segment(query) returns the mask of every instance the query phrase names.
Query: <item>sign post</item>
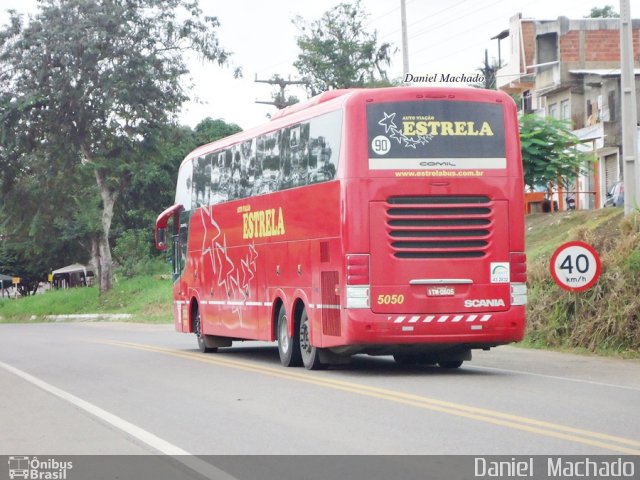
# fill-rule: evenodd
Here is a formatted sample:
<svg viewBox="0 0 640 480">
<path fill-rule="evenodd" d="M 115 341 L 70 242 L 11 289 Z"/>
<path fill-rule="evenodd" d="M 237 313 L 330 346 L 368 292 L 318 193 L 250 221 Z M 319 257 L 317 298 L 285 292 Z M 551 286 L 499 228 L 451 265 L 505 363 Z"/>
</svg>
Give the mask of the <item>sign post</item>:
<svg viewBox="0 0 640 480">
<path fill-rule="evenodd" d="M 563 244 L 555 251 L 551 258 L 550 267 L 551 274 L 555 282 L 562 288 L 567 291 L 578 292 L 586 290 L 592 287 L 597 281 L 601 272 L 601 264 L 599 256 L 596 250 L 589 245 L 583 242 L 574 241 Z"/>
</svg>

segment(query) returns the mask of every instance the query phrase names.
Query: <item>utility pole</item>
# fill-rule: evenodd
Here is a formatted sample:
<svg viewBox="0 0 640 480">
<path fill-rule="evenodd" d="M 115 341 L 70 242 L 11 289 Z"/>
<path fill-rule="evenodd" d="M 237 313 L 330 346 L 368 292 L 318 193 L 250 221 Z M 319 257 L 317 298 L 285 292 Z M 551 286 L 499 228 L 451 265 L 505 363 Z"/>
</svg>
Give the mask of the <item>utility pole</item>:
<svg viewBox="0 0 640 480">
<path fill-rule="evenodd" d="M 255 103 L 272 105 L 279 109 L 282 109 L 297 102 L 290 102 L 286 99 L 285 92 L 285 88 L 290 85 L 305 85 L 307 82 L 300 80 L 285 80 L 277 75 L 268 80 L 259 80 L 256 73 L 255 80 L 256 83 L 266 83 L 272 85 L 276 85 L 280 87 L 280 92 L 275 94 L 272 101 L 264 101 L 256 100 Z"/>
<path fill-rule="evenodd" d="M 401 0 L 401 17 L 402 39 L 403 67 L 403 78 L 405 78 L 409 72 L 408 45 L 407 23 L 406 18 L 406 0 Z"/>
<path fill-rule="evenodd" d="M 622 106 L 622 138 L 623 160 L 624 192 L 624 210 L 626 215 L 634 211 L 634 207 L 640 206 L 640 167 L 638 163 L 638 137 L 634 65 L 633 56 L 632 25 L 629 0 L 620 0 L 620 43 Z"/>
</svg>

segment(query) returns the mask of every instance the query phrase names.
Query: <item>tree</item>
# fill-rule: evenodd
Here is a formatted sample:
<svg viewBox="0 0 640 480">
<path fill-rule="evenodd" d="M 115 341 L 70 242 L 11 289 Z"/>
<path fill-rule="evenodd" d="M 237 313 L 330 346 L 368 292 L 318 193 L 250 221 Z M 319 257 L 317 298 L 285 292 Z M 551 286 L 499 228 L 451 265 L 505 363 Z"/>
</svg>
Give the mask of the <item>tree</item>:
<svg viewBox="0 0 640 480">
<path fill-rule="evenodd" d="M 293 65 L 307 83 L 307 90 L 313 95 L 332 89 L 360 87 L 370 84 L 389 84 L 384 66 L 389 66 L 391 61 L 392 47 L 390 43 L 378 44 L 377 32 L 369 33 L 365 30 L 367 15 L 358 0 L 353 4 L 342 3 L 324 13 L 320 19 L 309 23 L 299 16 L 292 20 L 301 33 L 297 38 L 297 44 L 301 51 Z"/>
<path fill-rule="evenodd" d="M 543 118 L 535 114 L 529 114 L 520 116 L 520 134 L 525 185 L 530 187 L 555 185 L 559 182 L 566 187 L 571 180 L 575 179 L 578 173 L 583 172 L 590 159 L 588 155 L 579 151 L 576 147 L 580 142 L 578 138 L 572 134 L 568 123 L 551 117 Z"/>
<path fill-rule="evenodd" d="M 593 7 L 590 12 L 591 13 L 583 18 L 619 18 L 620 15 L 615 11 L 613 6 L 607 5 L 603 7 Z"/>
<path fill-rule="evenodd" d="M 192 129 L 171 124 L 152 130 L 146 138 L 142 147 L 146 162 L 136 164 L 127 186 L 123 191 L 114 210 L 111 238 L 115 239 L 113 251 L 114 258 L 122 272 L 133 271 L 132 266 L 136 267 L 146 259 L 157 256 L 154 246 L 153 230 L 151 226 L 155 223 L 158 213 L 173 204 L 178 170 L 180 164 L 186 155 L 196 147 L 195 134 Z M 140 249 L 133 251 L 124 245 L 131 245 L 132 239 L 143 243 Z M 142 249 L 143 255 L 138 254 Z"/>
<path fill-rule="evenodd" d="M 41 157 L 31 155 L 28 162 L 21 163 L 28 170 L 12 177 L 11 186 L 1 190 L 2 200 L 0 207 L 0 230 L 6 233 L 2 237 L 0 260 L 0 270 L 9 273 L 37 286 L 37 282 L 46 279 L 46 274 L 52 269 L 69 263 L 86 261 L 89 255 L 91 240 L 99 231 L 99 223 L 97 189 L 89 181 L 92 175 L 89 169 L 67 171 L 45 156 Z M 11 176 L 7 174 L 5 180 Z"/>
<path fill-rule="evenodd" d="M 154 224 L 159 212 L 173 204 L 179 166 L 187 154 L 198 146 L 229 136 L 242 130 L 236 125 L 227 123 L 220 119 L 205 118 L 193 130 L 185 126 L 167 125 L 150 132 L 142 146 L 145 158 L 144 164 L 140 163 L 133 169 L 129 185 L 123 191 L 116 207 L 112 229 L 116 243 L 114 250 L 114 256 L 120 267 L 132 272 L 140 261 L 155 255 L 153 232 L 149 226 Z M 136 246 L 135 252 L 143 251 L 144 255 L 133 255 L 132 243 Z"/>
<path fill-rule="evenodd" d="M 242 131 L 242 130 L 238 125 L 231 123 L 227 123 L 221 119 L 214 119 L 207 117 L 196 125 L 195 130 L 195 142 L 197 147 L 226 137 Z"/>
<path fill-rule="evenodd" d="M 484 78 L 483 82 L 479 83 L 473 84 L 474 87 L 488 89 L 497 90 L 497 72 L 502 66 L 500 62 L 494 58 L 492 58 L 491 64 L 488 59 L 488 53 L 485 49 L 485 56 L 484 61 L 482 66 L 476 70 L 482 74 Z"/>
<path fill-rule="evenodd" d="M 39 158 L 67 173 L 90 168 L 99 196 L 100 230 L 91 248 L 98 270 L 100 293 L 110 289 L 112 284 L 112 260 L 109 239 L 115 204 L 131 180 L 134 169 L 146 162 L 142 145 L 151 130 L 173 118 L 183 102 L 188 99 L 183 82 L 187 69 L 184 54 L 186 50 L 196 51 L 205 59 L 223 64 L 229 55 L 220 47 L 216 34 L 217 18 L 203 16 L 196 0 L 40 0 L 38 13 L 25 24 L 17 13 L 12 12 L 9 25 L 0 32 L 0 160 L 3 190 L 11 189 L 20 176 L 31 175 L 38 165 L 33 159 Z"/>
</svg>

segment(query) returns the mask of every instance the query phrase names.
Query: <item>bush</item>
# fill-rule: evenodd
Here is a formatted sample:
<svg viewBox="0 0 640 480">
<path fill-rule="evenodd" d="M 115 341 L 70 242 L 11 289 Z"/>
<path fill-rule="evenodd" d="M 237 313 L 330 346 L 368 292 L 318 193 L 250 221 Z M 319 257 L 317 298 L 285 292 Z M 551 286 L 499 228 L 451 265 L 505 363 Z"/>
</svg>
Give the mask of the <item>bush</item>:
<svg viewBox="0 0 640 480">
<path fill-rule="evenodd" d="M 132 229 L 124 232 L 118 239 L 116 245 L 113 249 L 113 254 L 118 266 L 116 272 L 126 278 L 130 278 L 139 275 L 149 275 L 169 273 L 169 268 L 162 254 L 156 254 L 151 236 L 149 230 L 143 229 Z"/>
</svg>

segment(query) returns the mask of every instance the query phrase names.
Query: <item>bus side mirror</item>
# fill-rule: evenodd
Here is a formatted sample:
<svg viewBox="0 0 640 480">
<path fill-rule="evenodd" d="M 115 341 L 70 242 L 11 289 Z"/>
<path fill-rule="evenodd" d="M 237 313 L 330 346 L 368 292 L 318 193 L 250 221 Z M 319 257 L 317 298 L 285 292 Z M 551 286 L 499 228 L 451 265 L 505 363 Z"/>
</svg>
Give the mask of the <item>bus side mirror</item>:
<svg viewBox="0 0 640 480">
<path fill-rule="evenodd" d="M 167 243 L 166 239 L 167 229 L 166 227 L 162 228 L 158 228 L 156 231 L 156 248 L 159 250 L 163 251 L 167 249 Z"/>
<path fill-rule="evenodd" d="M 182 208 L 181 204 L 175 204 L 161 213 L 156 220 L 155 225 L 155 245 L 157 249 L 163 251 L 167 249 L 167 232 L 168 222 L 171 217 L 174 217 L 174 229 L 176 228 L 176 224 L 179 220 L 179 213 Z"/>
</svg>

